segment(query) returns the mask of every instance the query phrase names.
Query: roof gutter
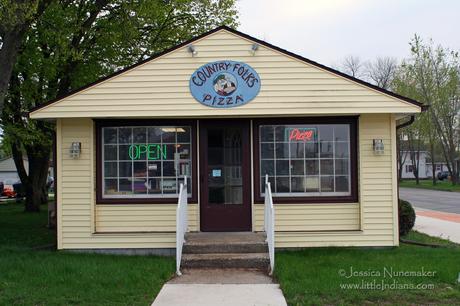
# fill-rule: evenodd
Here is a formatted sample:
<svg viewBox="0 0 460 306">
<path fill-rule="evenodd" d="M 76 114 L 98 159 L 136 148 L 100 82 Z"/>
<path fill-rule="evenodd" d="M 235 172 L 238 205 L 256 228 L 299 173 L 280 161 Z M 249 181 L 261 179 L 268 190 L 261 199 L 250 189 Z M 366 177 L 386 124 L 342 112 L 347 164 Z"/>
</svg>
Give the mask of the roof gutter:
<svg viewBox="0 0 460 306">
<path fill-rule="evenodd" d="M 412 124 L 415 120 L 415 115 L 410 115 L 410 119 L 407 121 L 403 123 L 396 126 L 396 128 L 397 130 L 408 126 Z M 429 105 L 424 105 L 426 104 L 422 105 L 421 110 L 423 112 L 427 111 L 429 109 Z"/>
<path fill-rule="evenodd" d="M 396 128 L 397 130 L 408 126 L 412 124 L 415 120 L 415 115 L 411 115 L 409 120 L 403 123 L 396 126 Z"/>
</svg>

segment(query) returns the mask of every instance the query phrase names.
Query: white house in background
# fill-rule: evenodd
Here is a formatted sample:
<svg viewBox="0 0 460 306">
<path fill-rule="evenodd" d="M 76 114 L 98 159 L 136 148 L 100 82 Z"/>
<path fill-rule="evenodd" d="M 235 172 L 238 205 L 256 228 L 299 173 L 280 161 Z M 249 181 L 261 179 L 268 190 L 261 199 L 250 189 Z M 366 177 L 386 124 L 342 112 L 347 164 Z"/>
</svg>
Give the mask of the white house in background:
<svg viewBox="0 0 460 306">
<path fill-rule="evenodd" d="M 426 151 L 420 151 L 419 166 L 419 179 L 431 178 L 433 173 L 430 154 Z M 402 151 L 401 154 L 401 158 L 404 162 L 402 168 L 401 177 L 404 179 L 415 179 L 414 171 L 411 159 L 411 151 Z M 449 171 L 445 162 L 435 162 L 435 175 L 441 171 Z M 417 153 L 415 153 L 415 158 Z"/>
<path fill-rule="evenodd" d="M 1 159 L 0 162 L 0 182 L 2 182 L 6 185 L 11 185 L 16 182 L 19 181 L 19 175 L 18 175 L 14 161 L 12 157 L 6 157 L 8 158 Z M 24 163 L 27 174 L 28 173 L 29 167 L 27 158 L 23 158 Z"/>
</svg>

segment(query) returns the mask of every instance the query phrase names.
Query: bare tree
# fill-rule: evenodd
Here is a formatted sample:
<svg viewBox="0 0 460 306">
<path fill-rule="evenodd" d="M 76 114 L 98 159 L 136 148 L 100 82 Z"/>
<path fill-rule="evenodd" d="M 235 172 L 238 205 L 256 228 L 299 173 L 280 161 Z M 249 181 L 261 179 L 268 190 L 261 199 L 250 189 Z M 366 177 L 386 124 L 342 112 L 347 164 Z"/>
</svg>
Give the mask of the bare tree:
<svg viewBox="0 0 460 306">
<path fill-rule="evenodd" d="M 365 75 L 363 69 L 364 69 L 364 65 L 360 58 L 358 56 L 350 55 L 343 59 L 339 65 L 338 69 L 342 72 L 356 78 L 361 78 Z"/>
<path fill-rule="evenodd" d="M 380 57 L 375 60 L 365 63 L 365 72 L 368 79 L 377 86 L 389 90 L 395 75 L 398 68 L 398 62 L 396 58 L 390 57 Z"/>
</svg>

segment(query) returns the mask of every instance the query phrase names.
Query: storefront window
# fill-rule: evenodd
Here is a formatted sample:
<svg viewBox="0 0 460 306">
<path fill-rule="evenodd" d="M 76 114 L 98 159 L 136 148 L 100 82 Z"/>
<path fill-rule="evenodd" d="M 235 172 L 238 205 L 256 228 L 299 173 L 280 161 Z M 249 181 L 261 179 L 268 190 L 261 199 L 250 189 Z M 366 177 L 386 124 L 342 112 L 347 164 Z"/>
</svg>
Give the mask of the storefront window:
<svg viewBox="0 0 460 306">
<path fill-rule="evenodd" d="M 282 197 L 309 196 L 351 196 L 350 124 L 329 124 L 303 125 L 259 125 L 260 177 L 261 193 L 264 194 L 265 180 L 265 175 L 268 174 L 274 196 Z"/>
<path fill-rule="evenodd" d="M 191 175 L 192 169 L 191 162 L 192 158 L 191 137 L 191 126 L 125 126 L 123 127 L 102 127 L 102 160 L 101 164 L 102 170 L 103 198 L 148 198 L 177 197 L 179 190 L 179 185 L 183 180 L 185 174 L 188 180 L 188 192 L 191 193 Z"/>
</svg>

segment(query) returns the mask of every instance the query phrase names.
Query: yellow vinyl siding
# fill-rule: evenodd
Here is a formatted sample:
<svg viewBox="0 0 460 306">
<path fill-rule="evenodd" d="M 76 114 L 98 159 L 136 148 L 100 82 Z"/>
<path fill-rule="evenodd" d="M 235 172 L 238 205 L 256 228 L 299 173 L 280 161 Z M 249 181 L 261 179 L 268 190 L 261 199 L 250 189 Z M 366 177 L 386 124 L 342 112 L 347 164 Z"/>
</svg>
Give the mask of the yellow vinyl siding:
<svg viewBox="0 0 460 306">
<path fill-rule="evenodd" d="M 176 228 L 176 204 L 159 204 L 131 205 L 96 205 L 96 232 L 175 232 Z M 189 205 L 189 227 L 192 231 L 196 231 L 198 227 L 198 205 Z"/>
<path fill-rule="evenodd" d="M 275 230 L 280 232 L 293 231 L 331 231 L 360 230 L 359 209 L 359 204 L 355 203 L 346 204 L 275 204 Z M 256 231 L 263 231 L 264 217 L 264 205 L 256 204 L 254 206 L 255 222 L 254 226 Z"/>
<path fill-rule="evenodd" d="M 390 114 L 374 115 L 360 115 L 359 124 L 359 175 L 360 203 L 328 204 L 276 204 L 276 247 L 284 247 L 397 245 L 397 224 L 395 218 L 396 181 L 392 171 L 393 149 L 394 141 L 391 136 L 396 134 L 390 129 L 395 129 L 394 120 Z M 153 205 L 140 204 L 130 205 L 95 205 L 94 198 L 94 167 L 93 126 L 91 119 L 60 119 L 57 124 L 58 136 L 58 167 L 59 175 L 58 194 L 60 206 L 58 212 L 58 243 L 60 249 L 89 248 L 170 248 L 175 246 L 175 204 Z M 253 228 L 257 231 L 263 230 L 263 205 L 255 204 L 253 210 Z M 190 231 L 199 230 L 199 206 L 191 203 L 189 209 Z M 70 159 L 68 149 L 72 141 L 82 141 L 82 153 L 79 159 Z M 371 141 L 376 137 L 384 140 L 386 154 L 378 156 L 373 153 Z M 94 221 L 91 220 L 94 208 Z"/>
<path fill-rule="evenodd" d="M 176 50 L 50 105 L 31 114 L 31 118 L 122 117 L 188 117 L 243 116 L 248 117 L 266 116 L 324 114 L 392 113 L 419 112 L 419 107 L 374 90 L 261 45 L 254 57 L 249 52 L 252 42 L 222 29 L 194 43 L 199 55 L 192 57 L 185 47 Z M 193 71 L 203 64 L 222 59 L 246 62 L 257 71 L 261 79 L 261 91 L 253 101 L 240 107 L 225 109 L 218 109 L 207 107 L 195 101 L 189 92 L 189 78 Z"/>
<path fill-rule="evenodd" d="M 366 114 L 359 117 L 359 182 L 360 204 L 330 204 L 276 205 L 276 248 L 291 247 L 357 246 L 389 246 L 398 245 L 396 200 L 397 188 L 396 178 L 392 164 L 395 160 L 395 129 L 394 116 L 387 114 Z M 372 139 L 383 139 L 386 152 L 382 155 L 375 155 L 372 146 Z M 255 205 L 256 219 L 256 228 L 261 231 L 263 224 L 263 205 Z"/>
<path fill-rule="evenodd" d="M 175 217 L 176 205 L 172 204 L 158 205 L 95 205 L 95 187 L 94 183 L 95 171 L 94 160 L 95 156 L 93 123 L 91 119 L 61 119 L 57 121 L 57 147 L 59 154 L 57 158 L 58 168 L 58 249 L 100 248 L 175 248 Z M 198 205 L 192 203 L 189 207 L 190 230 L 196 230 L 198 222 Z M 75 141 L 83 143 L 80 158 L 76 159 L 70 158 L 69 153 L 70 144 Z M 107 234 L 98 234 L 98 232 L 110 232 Z M 135 233 L 137 232 L 150 232 L 148 233 Z"/>
</svg>

